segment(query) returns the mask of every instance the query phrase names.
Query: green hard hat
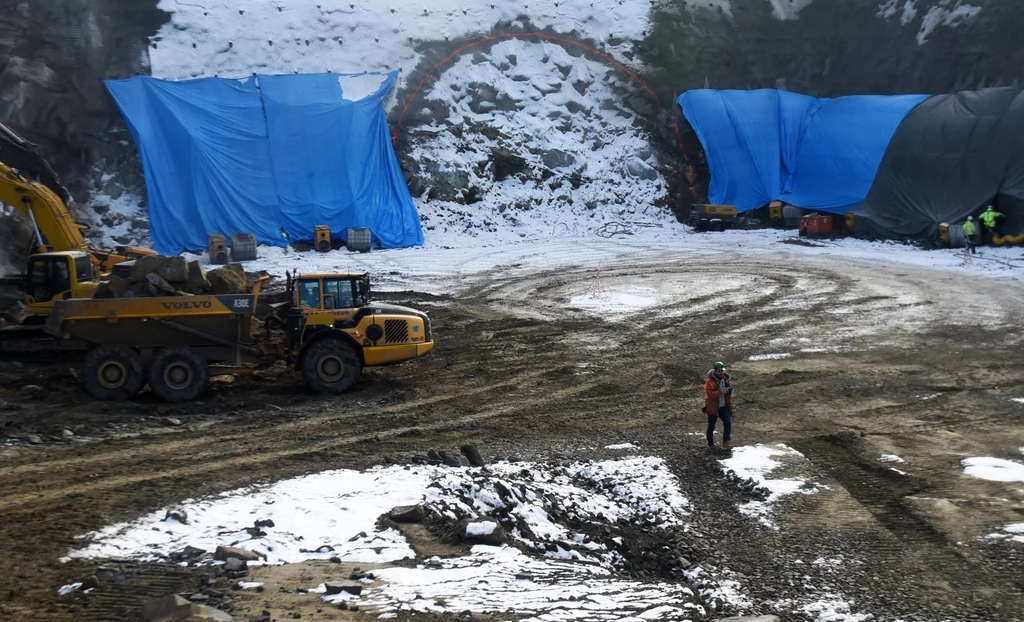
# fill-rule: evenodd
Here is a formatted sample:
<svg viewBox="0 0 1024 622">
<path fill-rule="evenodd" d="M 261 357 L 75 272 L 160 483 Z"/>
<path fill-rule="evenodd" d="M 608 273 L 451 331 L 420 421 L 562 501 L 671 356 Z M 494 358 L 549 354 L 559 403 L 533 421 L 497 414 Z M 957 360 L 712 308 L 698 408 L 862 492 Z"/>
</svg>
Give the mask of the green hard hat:
<svg viewBox="0 0 1024 622">
<path fill-rule="evenodd" d="M 725 370 L 725 365 L 721 362 L 716 362 L 714 365 L 714 369 L 717 370 Z"/>
</svg>

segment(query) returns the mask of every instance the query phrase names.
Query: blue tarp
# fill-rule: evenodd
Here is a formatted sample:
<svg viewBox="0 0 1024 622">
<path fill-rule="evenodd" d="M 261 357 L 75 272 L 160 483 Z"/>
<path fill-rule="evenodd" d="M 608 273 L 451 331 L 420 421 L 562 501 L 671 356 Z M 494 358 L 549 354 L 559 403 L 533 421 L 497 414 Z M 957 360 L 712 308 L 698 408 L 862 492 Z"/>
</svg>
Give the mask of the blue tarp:
<svg viewBox="0 0 1024 622">
<path fill-rule="evenodd" d="M 260 243 L 283 246 L 287 241 L 312 240 L 315 225 L 328 225 L 334 234 L 343 237 L 346 227 L 370 228 L 374 239 L 387 248 L 422 245 L 423 237 L 418 216 L 391 143 L 382 102 L 398 74 L 312 74 L 251 77 L 243 80 L 205 78 L 177 83 L 142 77 L 105 83 L 122 112 L 140 153 L 147 184 L 151 229 L 155 249 L 165 255 L 206 248 L 208 234 L 252 232 Z"/>
<path fill-rule="evenodd" d="M 708 198 L 711 203 L 734 205 L 741 211 L 761 207 L 776 199 L 802 208 L 841 213 L 853 208 L 867 195 L 891 137 L 905 116 L 929 95 L 879 96 L 850 96 L 831 99 L 814 97 L 771 89 L 749 91 L 700 89 L 685 92 L 677 100 L 704 148 L 711 176 Z"/>
</svg>

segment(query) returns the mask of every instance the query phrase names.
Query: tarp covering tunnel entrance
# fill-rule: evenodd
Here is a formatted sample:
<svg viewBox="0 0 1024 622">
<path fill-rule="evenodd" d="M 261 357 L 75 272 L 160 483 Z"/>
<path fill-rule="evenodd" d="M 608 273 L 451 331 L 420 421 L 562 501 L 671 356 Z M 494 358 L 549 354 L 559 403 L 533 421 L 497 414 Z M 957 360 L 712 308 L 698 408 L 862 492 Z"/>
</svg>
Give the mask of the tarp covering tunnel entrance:
<svg viewBox="0 0 1024 622">
<path fill-rule="evenodd" d="M 761 207 L 777 199 L 798 207 L 843 214 L 858 205 L 867 194 L 891 137 L 908 112 L 925 99 L 927 95 L 883 96 L 852 96 L 829 99 L 770 89 L 748 91 L 699 89 L 685 92 L 676 100 L 703 145 L 711 176 L 708 198 L 710 203 L 735 205 L 740 212 Z"/>
<path fill-rule="evenodd" d="M 941 223 L 962 223 L 968 215 L 975 215 L 990 202 L 1005 216 L 998 221 L 1000 232 L 1005 236 L 1019 236 L 1024 230 L 1024 89 L 1007 87 L 933 96 L 911 111 L 897 129 L 881 163 L 873 187 L 855 213 L 855 227 L 859 236 L 899 239 L 937 239 Z"/>
<path fill-rule="evenodd" d="M 166 255 L 205 248 L 209 233 L 253 232 L 260 243 L 284 246 L 284 231 L 290 241 L 312 241 L 315 225 L 327 225 L 340 235 L 349 227 L 370 228 L 375 239 L 385 248 L 422 245 L 423 237 L 418 215 L 393 149 L 382 103 L 397 76 L 397 71 L 386 74 L 304 74 L 252 77 L 240 80 L 209 78 L 178 82 L 142 77 L 106 82 L 127 123 L 138 148 L 146 178 L 152 236 L 155 249 Z"/>
</svg>

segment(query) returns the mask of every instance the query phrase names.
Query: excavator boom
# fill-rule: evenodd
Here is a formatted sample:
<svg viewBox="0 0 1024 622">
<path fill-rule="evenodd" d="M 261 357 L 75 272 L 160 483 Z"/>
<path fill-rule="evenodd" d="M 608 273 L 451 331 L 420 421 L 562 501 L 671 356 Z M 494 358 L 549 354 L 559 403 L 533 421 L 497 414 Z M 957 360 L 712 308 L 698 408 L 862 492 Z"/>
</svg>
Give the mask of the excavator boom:
<svg viewBox="0 0 1024 622">
<path fill-rule="evenodd" d="M 0 163 L 0 201 L 12 206 L 31 220 L 37 235 L 36 245 L 40 252 L 57 251 L 90 250 L 84 239 L 84 227 L 76 223 L 62 200 L 49 188 L 31 179 L 5 164 Z"/>
<path fill-rule="evenodd" d="M 124 247 L 115 252 L 100 251 L 91 247 L 84 238 L 85 226 L 75 222 L 65 204 L 56 193 L 46 186 L 31 179 L 19 171 L 0 162 L 0 201 L 10 205 L 29 218 L 33 225 L 36 237 L 32 252 L 41 253 L 60 251 L 86 251 L 93 257 L 93 262 L 99 271 L 108 272 L 117 264 L 146 255 L 154 255 L 156 251 L 135 247 Z"/>
</svg>

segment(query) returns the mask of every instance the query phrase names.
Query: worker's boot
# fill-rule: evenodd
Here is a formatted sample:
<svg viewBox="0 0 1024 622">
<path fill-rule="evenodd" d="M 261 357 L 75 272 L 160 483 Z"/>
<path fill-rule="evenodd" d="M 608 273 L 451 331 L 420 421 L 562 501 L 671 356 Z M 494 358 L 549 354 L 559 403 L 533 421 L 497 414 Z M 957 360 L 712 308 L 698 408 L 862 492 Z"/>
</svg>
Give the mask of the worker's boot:
<svg viewBox="0 0 1024 622">
<path fill-rule="evenodd" d="M 729 450 L 733 448 L 731 441 L 723 441 L 721 445 L 722 449 Z"/>
</svg>

